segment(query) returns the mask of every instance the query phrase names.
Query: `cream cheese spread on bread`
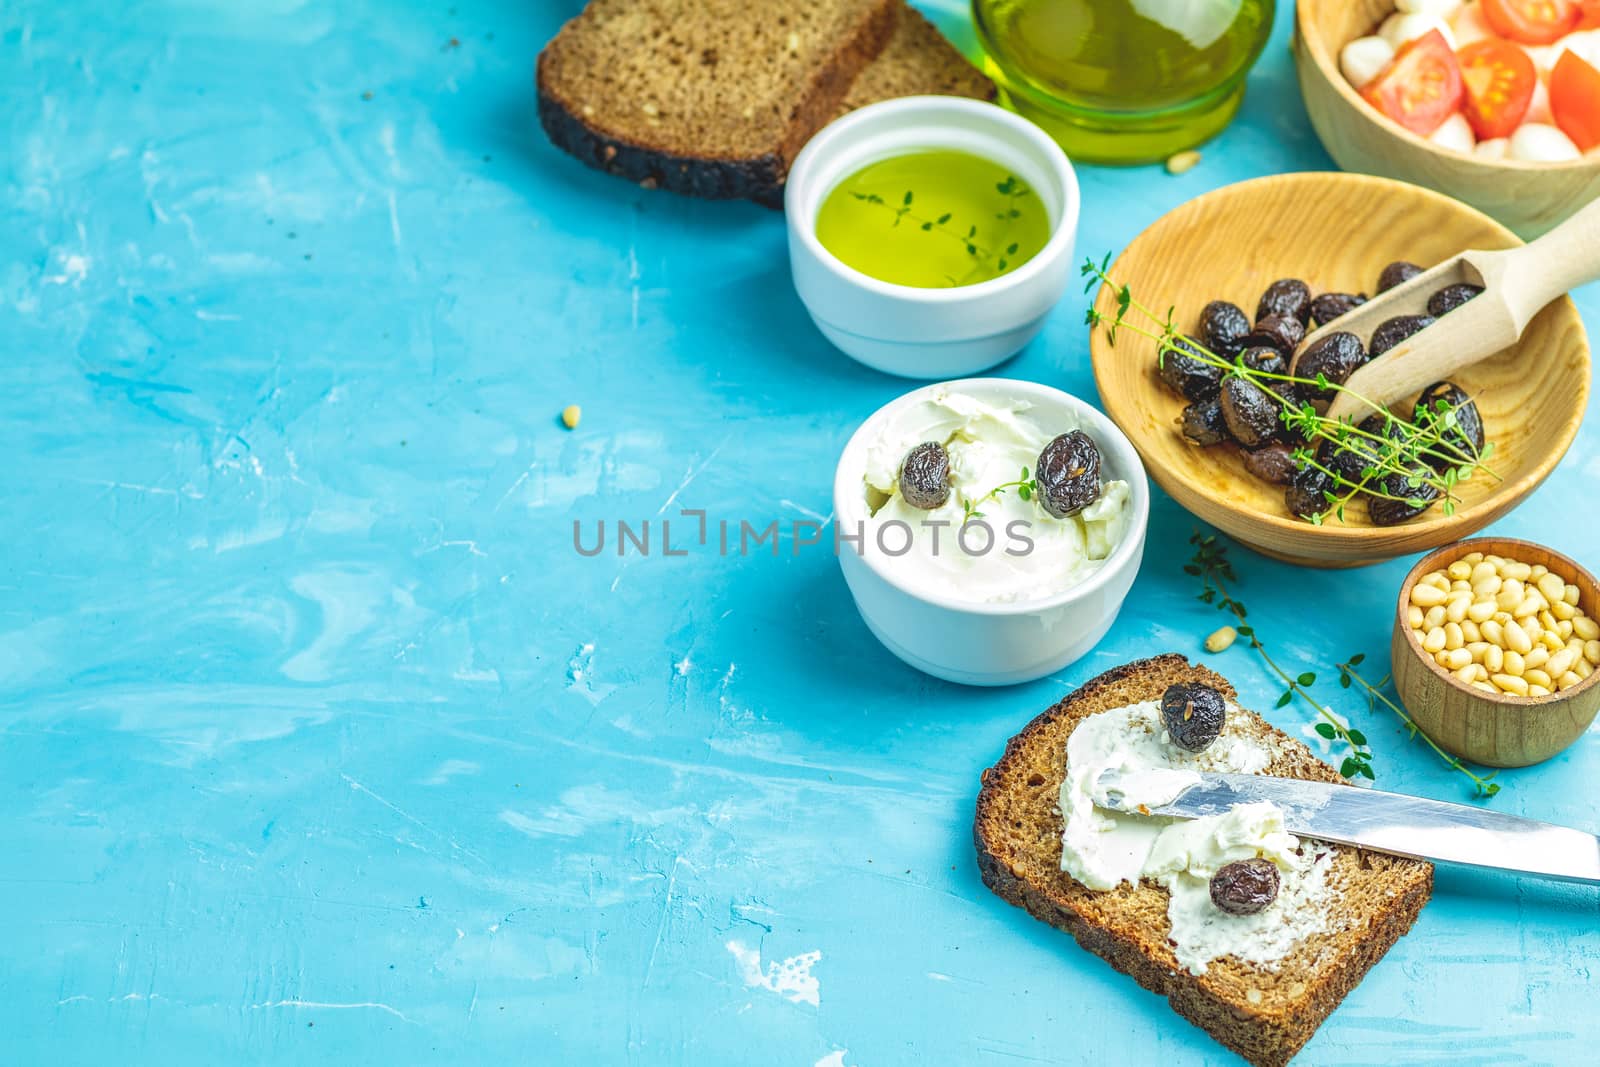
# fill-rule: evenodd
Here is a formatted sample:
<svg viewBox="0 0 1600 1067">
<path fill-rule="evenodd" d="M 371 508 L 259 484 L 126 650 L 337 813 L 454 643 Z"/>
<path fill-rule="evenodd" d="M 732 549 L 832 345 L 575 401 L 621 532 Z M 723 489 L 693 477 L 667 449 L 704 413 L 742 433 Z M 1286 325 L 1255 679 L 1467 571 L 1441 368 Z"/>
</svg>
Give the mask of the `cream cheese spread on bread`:
<svg viewBox="0 0 1600 1067">
<path fill-rule="evenodd" d="M 960 600 L 993 603 L 1043 599 L 1068 590 L 1099 569 L 1123 539 L 1130 525 L 1130 489 L 1125 481 L 1104 481 L 1100 498 L 1079 513 L 1064 519 L 1053 518 L 1035 499 L 1024 499 L 1014 485 L 1025 468 L 1031 473 L 1043 448 L 1056 436 L 1079 428 L 1071 417 L 1046 420 L 1031 412 L 1027 401 L 996 404 L 946 389 L 900 413 L 868 448 L 864 484 L 870 513 L 862 551 L 876 554 L 911 587 Z M 908 452 L 925 441 L 943 444 L 949 456 L 951 494 L 942 506 L 927 511 L 908 504 L 899 493 L 898 474 Z M 993 488 L 1011 485 L 1002 493 L 991 496 Z"/>
<path fill-rule="evenodd" d="M 1096 780 L 1108 769 L 1120 772 L 1118 788 L 1134 805 L 1160 806 L 1198 782 L 1197 772 L 1258 773 L 1267 769 L 1272 753 L 1233 727 L 1238 709 L 1230 701 L 1228 723 L 1216 741 L 1197 754 L 1173 744 L 1163 724 L 1159 702 L 1149 701 L 1092 714 L 1075 727 L 1067 742 L 1067 773 L 1059 794 L 1064 827 L 1061 869 L 1092 890 L 1108 890 L 1146 878 L 1168 889 L 1170 936 L 1178 963 L 1192 973 L 1203 974 L 1212 960 L 1229 955 L 1271 970 L 1307 935 L 1327 929 L 1333 890 L 1327 879 L 1333 856 L 1329 846 L 1299 840 L 1285 830 L 1281 810 L 1269 803 L 1241 805 L 1221 815 L 1191 820 L 1139 816 L 1108 810 Z M 1253 858 L 1266 858 L 1280 870 L 1281 887 L 1276 900 L 1254 915 L 1235 915 L 1222 911 L 1210 900 L 1210 877 L 1226 863 Z"/>
</svg>

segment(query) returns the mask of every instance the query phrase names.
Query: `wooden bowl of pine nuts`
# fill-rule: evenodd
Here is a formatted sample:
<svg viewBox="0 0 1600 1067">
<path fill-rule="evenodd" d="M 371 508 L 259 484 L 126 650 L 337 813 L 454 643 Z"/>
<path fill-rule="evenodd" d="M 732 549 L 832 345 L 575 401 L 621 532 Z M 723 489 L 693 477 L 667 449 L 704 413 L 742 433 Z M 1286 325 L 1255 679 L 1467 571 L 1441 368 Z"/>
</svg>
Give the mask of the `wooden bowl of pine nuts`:
<svg viewBox="0 0 1600 1067">
<path fill-rule="evenodd" d="M 1404 705 L 1429 737 L 1453 754 L 1492 767 L 1520 767 L 1546 760 L 1571 745 L 1589 728 L 1600 706 L 1600 581 L 1570 558 L 1532 542 L 1501 538 L 1481 538 L 1451 544 L 1424 557 L 1408 575 L 1400 591 L 1391 646 L 1392 677 Z"/>
</svg>

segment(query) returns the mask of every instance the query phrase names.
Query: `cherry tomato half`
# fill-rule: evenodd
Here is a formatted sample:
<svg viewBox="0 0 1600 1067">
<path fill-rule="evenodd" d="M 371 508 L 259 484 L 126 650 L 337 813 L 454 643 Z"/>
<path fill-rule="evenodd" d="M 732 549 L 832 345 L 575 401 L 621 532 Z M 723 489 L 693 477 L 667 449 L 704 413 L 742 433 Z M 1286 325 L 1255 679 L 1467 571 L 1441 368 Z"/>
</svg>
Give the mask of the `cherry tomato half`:
<svg viewBox="0 0 1600 1067">
<path fill-rule="evenodd" d="M 1552 113 L 1556 123 L 1581 150 L 1587 151 L 1600 144 L 1600 71 L 1571 51 L 1563 51 L 1551 74 L 1549 86 Z"/>
<path fill-rule="evenodd" d="M 1582 14 L 1578 0 L 1482 0 L 1482 13 L 1491 28 L 1500 36 L 1526 44 L 1544 45 L 1553 43 L 1574 29 Z"/>
<path fill-rule="evenodd" d="M 1537 69 L 1523 47 L 1493 38 L 1485 38 L 1464 47 L 1457 54 L 1465 90 L 1464 113 L 1479 140 L 1509 137 L 1524 120 L 1538 83 Z"/>
<path fill-rule="evenodd" d="M 1360 95 L 1386 116 L 1420 136 L 1429 136 L 1460 106 L 1464 90 L 1460 68 L 1455 54 L 1441 32 L 1434 30 L 1402 46 L 1389 66 L 1359 91 Z"/>
<path fill-rule="evenodd" d="M 1600 28 L 1600 0 L 1582 0 L 1580 5 L 1581 11 L 1580 19 L 1574 30 L 1587 30 Z"/>
</svg>

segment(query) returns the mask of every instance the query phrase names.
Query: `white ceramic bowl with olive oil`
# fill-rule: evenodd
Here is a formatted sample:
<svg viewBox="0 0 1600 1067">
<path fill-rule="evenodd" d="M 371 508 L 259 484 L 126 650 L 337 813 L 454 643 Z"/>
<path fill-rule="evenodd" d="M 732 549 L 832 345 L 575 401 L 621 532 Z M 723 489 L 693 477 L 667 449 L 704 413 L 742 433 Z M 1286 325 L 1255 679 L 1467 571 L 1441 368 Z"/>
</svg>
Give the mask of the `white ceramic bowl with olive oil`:
<svg viewBox="0 0 1600 1067">
<path fill-rule="evenodd" d="M 874 369 L 911 378 L 946 379 L 978 373 L 1014 355 L 1036 336 L 1074 278 L 1074 242 L 1080 208 L 1076 174 L 1059 146 L 1034 125 L 992 104 L 962 98 L 923 96 L 879 102 L 851 113 L 826 127 L 803 149 L 787 177 L 786 206 L 791 263 L 797 292 L 822 334 L 845 353 Z"/>
</svg>

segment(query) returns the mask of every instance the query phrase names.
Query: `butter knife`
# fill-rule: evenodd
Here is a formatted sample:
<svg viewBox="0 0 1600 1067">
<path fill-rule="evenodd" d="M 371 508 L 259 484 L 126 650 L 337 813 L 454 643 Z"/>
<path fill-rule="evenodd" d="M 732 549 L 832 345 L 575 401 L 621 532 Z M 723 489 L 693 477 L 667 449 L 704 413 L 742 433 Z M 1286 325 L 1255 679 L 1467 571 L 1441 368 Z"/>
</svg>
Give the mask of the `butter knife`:
<svg viewBox="0 0 1600 1067">
<path fill-rule="evenodd" d="M 1222 814 L 1240 804 L 1270 802 L 1283 811 L 1286 829 L 1293 834 L 1412 858 L 1508 871 L 1551 879 L 1600 885 L 1600 837 L 1585 832 L 1475 807 L 1356 787 L 1256 775 L 1201 773 L 1198 784 L 1190 786 L 1168 804 L 1140 806 L 1129 803 L 1119 788 L 1120 774 L 1108 770 L 1097 779 L 1112 810 L 1189 819 Z"/>
</svg>

